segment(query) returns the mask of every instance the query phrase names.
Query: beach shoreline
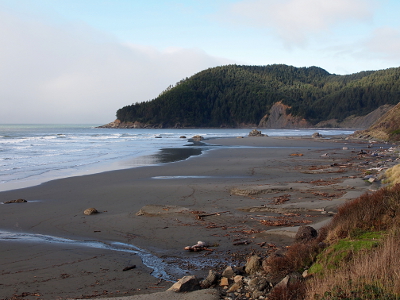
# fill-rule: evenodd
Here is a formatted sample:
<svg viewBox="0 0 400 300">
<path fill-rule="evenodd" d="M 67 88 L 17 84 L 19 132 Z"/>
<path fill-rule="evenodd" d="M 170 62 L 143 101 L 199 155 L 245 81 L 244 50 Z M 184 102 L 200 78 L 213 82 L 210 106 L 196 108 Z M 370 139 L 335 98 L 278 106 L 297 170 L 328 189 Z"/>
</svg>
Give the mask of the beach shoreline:
<svg viewBox="0 0 400 300">
<path fill-rule="evenodd" d="M 73 243 L 38 242 L 7 239 L 0 240 L 1 250 L 1 299 L 30 292 L 24 299 L 64 299 L 88 296 L 109 297 L 158 292 L 167 289 L 173 280 L 187 274 L 205 275 L 208 269 L 239 263 L 249 252 L 264 253 L 292 242 L 296 227 L 271 225 L 275 220 L 298 226 L 302 224 L 321 225 L 329 219 L 339 204 L 377 187 L 376 183 L 367 183 L 360 178 L 361 168 L 356 164 L 358 151 L 366 148 L 367 144 L 340 139 L 322 140 L 303 138 L 246 137 L 239 139 L 234 138 L 206 140 L 207 144 L 221 145 L 211 151 L 176 162 L 100 173 L 55 180 L 36 186 L 15 190 L 0 192 L 0 202 L 21 198 L 27 199 L 27 203 L 1 205 L 0 229 L 7 232 L 37 234 L 77 241 L 93 241 L 108 244 L 113 242 L 133 245 L 162 260 L 163 267 L 170 274 L 160 278 L 151 275 L 151 269 L 143 263 L 143 257 L 133 252 L 94 247 Z M 182 250 L 186 246 L 196 244 L 198 240 L 205 240 L 212 250 L 195 253 Z M 85 216 L 82 211 L 93 206 L 101 213 Z M 137 267 L 125 272 L 121 270 L 132 265 Z"/>
</svg>

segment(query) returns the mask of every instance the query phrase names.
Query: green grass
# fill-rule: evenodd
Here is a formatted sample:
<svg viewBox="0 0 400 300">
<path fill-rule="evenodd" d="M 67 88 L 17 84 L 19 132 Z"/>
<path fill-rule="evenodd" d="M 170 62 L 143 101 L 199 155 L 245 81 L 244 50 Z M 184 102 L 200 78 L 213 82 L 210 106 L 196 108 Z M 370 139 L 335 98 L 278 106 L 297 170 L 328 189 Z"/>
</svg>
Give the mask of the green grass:
<svg viewBox="0 0 400 300">
<path fill-rule="evenodd" d="M 384 235 L 384 232 L 377 232 L 358 230 L 359 229 L 351 231 L 351 238 L 342 239 L 333 244 L 328 247 L 317 256 L 316 261 L 309 269 L 309 274 L 321 274 L 326 270 L 333 270 L 339 268 L 344 263 L 348 262 L 356 254 L 362 251 L 367 251 L 379 245 Z"/>
</svg>

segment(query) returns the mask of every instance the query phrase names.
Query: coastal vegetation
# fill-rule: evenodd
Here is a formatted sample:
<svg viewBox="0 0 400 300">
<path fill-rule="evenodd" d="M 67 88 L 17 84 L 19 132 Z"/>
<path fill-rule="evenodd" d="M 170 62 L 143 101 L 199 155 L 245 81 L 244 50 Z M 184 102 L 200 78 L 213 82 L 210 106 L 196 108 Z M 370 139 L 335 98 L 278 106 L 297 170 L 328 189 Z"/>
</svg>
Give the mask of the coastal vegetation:
<svg viewBox="0 0 400 300">
<path fill-rule="evenodd" d="M 351 116 L 363 116 L 386 104 L 395 105 L 400 102 L 400 68 L 393 68 L 377 71 L 366 71 L 348 75 L 339 75 L 331 74 L 320 67 L 306 67 L 300 68 L 284 65 L 250 66 L 236 65 L 228 65 L 204 70 L 169 87 L 154 99 L 128 105 L 118 110 L 116 114 L 119 121 L 124 123 L 133 122 L 144 124 L 148 127 L 234 127 L 246 125 L 258 125 L 262 119 L 267 117 L 274 104 L 279 103 L 285 105 L 286 113 L 303 120 L 311 125 L 315 125 L 322 121 L 334 119 L 340 122 Z"/>
<path fill-rule="evenodd" d="M 362 138 L 366 139 L 373 138 L 388 141 L 396 142 L 400 141 L 400 104 L 398 104 L 391 109 L 367 129 L 362 131 L 355 132 L 353 136 Z"/>
<path fill-rule="evenodd" d="M 400 185 L 396 184 L 381 189 L 373 193 L 368 193 L 341 206 L 330 224 L 321 229 L 317 238 L 307 242 L 299 242 L 292 245 L 285 255 L 266 260 L 264 264 L 269 272 L 283 276 L 296 272 L 307 270 L 307 277 L 302 281 L 295 281 L 285 286 L 279 286 L 272 291 L 268 299 L 291 299 L 322 300 L 351 299 L 400 299 L 400 275 L 398 271 L 400 267 Z M 394 170 L 398 170 L 398 166 L 394 166 Z"/>
</svg>

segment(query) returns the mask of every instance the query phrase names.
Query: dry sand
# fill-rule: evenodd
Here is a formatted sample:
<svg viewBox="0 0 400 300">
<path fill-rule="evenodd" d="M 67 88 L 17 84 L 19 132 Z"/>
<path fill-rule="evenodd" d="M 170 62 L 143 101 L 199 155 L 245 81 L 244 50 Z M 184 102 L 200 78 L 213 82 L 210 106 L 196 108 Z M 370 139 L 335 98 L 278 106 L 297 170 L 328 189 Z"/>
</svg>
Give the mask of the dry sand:
<svg viewBox="0 0 400 300">
<path fill-rule="evenodd" d="M 360 179 L 359 150 L 366 149 L 366 144 L 351 144 L 343 139 L 338 141 L 261 137 L 226 139 L 206 141 L 221 146 L 200 156 L 173 163 L 116 171 L 52 181 L 33 187 L 0 193 L 0 202 L 21 198 L 29 201 L 25 203 L 0 205 L 0 230 L 13 233 L 0 240 L 0 299 L 63 299 L 105 297 L 117 297 L 161 292 L 169 288 L 174 280 L 188 274 L 204 276 L 208 269 L 243 263 L 243 258 L 253 251 L 265 255 L 277 247 L 290 244 L 297 229 L 295 225 L 310 224 L 319 227 L 327 221 L 339 205 L 373 187 Z M 199 241 L 207 241 L 213 251 L 187 252 L 182 249 Z M 88 216 L 82 212 L 89 207 L 95 207 L 100 213 Z M 127 271 L 122 269 L 133 265 L 137 267 Z M 155 266 L 155 272 L 144 264 L 142 260 L 148 265 Z M 342 150 L 345 145 L 350 150 Z M 197 215 L 208 215 L 201 218 Z"/>
</svg>

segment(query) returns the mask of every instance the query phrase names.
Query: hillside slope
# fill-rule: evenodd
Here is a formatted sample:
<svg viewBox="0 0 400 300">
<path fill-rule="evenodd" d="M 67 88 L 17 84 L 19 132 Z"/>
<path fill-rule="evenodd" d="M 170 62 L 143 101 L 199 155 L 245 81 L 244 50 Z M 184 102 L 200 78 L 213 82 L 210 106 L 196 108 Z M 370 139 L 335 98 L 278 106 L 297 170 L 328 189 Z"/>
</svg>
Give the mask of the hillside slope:
<svg viewBox="0 0 400 300">
<path fill-rule="evenodd" d="M 372 126 L 365 130 L 356 132 L 351 136 L 358 138 L 373 138 L 386 141 L 400 141 L 400 103 L 399 103 L 380 118 L 376 122 L 372 124 Z"/>
<path fill-rule="evenodd" d="M 319 124 L 329 127 L 341 127 L 342 121 L 364 116 L 385 105 L 396 105 L 400 100 L 400 68 L 364 72 L 348 75 L 334 75 L 318 67 L 300 68 L 285 65 L 247 66 L 229 65 L 205 70 L 179 82 L 174 86 L 170 86 L 155 99 L 126 106 L 117 111 L 118 124 L 128 127 L 240 127 L 252 126 L 275 128 L 314 127 Z M 389 106 L 385 106 L 377 112 L 384 113 Z"/>
</svg>

